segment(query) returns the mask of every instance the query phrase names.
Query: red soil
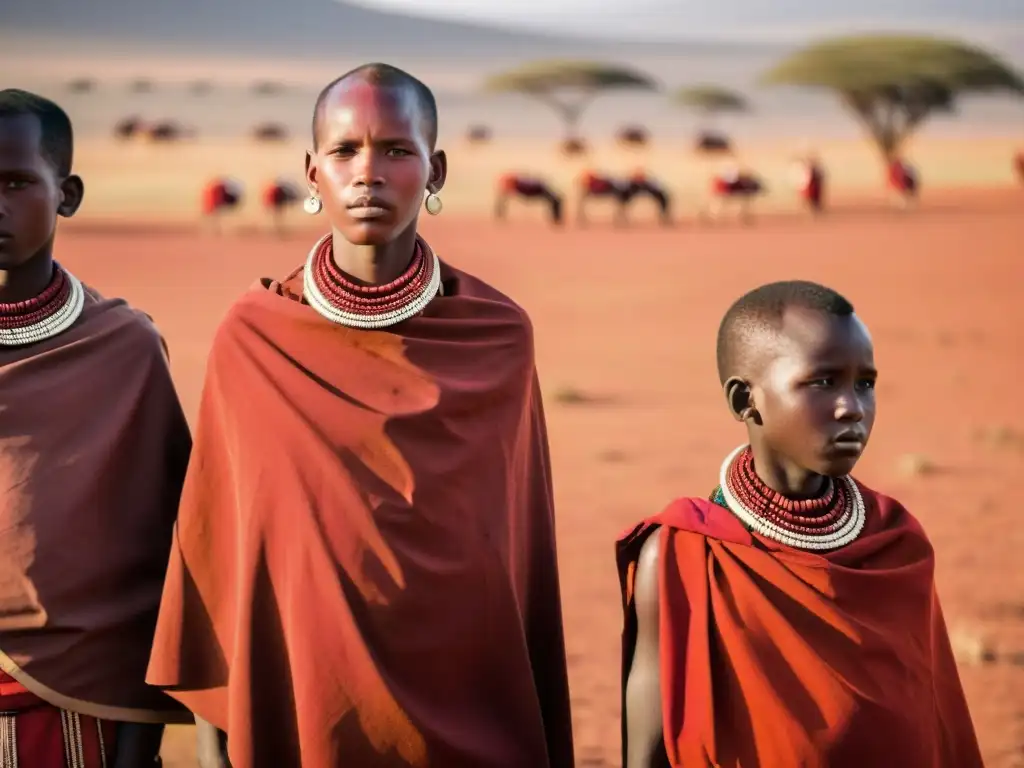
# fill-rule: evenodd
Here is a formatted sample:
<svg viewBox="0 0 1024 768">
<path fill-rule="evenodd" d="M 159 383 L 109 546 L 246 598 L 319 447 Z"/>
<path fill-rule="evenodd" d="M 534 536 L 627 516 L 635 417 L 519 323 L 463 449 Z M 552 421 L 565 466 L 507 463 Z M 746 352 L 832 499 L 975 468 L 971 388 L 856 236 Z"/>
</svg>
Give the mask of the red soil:
<svg viewBox="0 0 1024 768">
<path fill-rule="evenodd" d="M 923 521 L 938 551 L 938 578 L 952 632 L 990 644 L 998 659 L 992 664 L 964 664 L 962 672 L 987 762 L 993 768 L 1024 765 L 1024 531 L 1014 511 L 1024 504 L 1024 483 L 1011 477 L 1024 468 L 1024 407 L 1018 402 L 1024 340 L 1024 197 L 1008 191 L 935 196 L 919 211 L 849 210 L 814 221 L 795 218 L 765 219 L 748 228 L 732 224 L 662 230 L 645 224 L 626 231 L 596 225 L 587 230 L 553 231 L 539 223 L 500 226 L 441 217 L 427 223 L 427 234 L 442 257 L 491 281 L 525 305 L 535 321 L 539 368 L 546 389 L 558 508 L 561 562 L 579 766 L 618 766 L 620 607 L 613 561 L 613 540 L 621 530 L 678 495 L 707 493 L 713 486 L 721 457 L 744 438 L 725 410 L 714 369 L 714 335 L 726 305 L 751 286 L 775 279 L 802 277 L 823 281 L 849 296 L 873 332 L 881 374 L 879 417 L 871 446 L 856 473 L 869 484 L 900 497 Z M 66 264 L 105 293 L 123 295 L 153 315 L 169 340 L 174 370 L 189 414 L 196 409 L 206 351 L 218 319 L 230 302 L 258 276 L 280 276 L 301 262 L 315 235 L 307 233 L 282 240 L 253 236 L 218 240 L 184 232 L 82 226 L 62 235 L 59 251 Z M 172 733 L 167 740 L 168 768 L 194 764 L 188 730 Z M 923 454 L 936 470 L 908 475 L 906 455 Z"/>
</svg>

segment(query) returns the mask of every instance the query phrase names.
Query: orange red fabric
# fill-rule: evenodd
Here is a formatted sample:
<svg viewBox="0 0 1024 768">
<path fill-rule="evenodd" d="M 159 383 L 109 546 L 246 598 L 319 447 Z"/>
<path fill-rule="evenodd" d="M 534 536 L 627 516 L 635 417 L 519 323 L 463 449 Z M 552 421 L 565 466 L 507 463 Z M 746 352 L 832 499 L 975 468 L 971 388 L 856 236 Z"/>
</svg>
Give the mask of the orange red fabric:
<svg viewBox="0 0 1024 768">
<path fill-rule="evenodd" d="M 861 486 L 869 514 L 860 539 L 838 551 L 820 554 L 793 549 L 748 532 L 728 510 L 702 499 L 682 499 L 620 538 L 617 551 L 625 615 L 624 676 L 630 667 L 636 626 L 632 605 L 632 584 L 640 548 L 647 537 L 660 529 L 660 637 L 665 745 L 672 766 L 850 768 L 885 765 L 906 768 L 981 768 L 982 762 L 935 589 L 933 549 L 917 521 L 896 501 Z"/>
<path fill-rule="evenodd" d="M 196 447 L 187 479 L 148 679 L 225 732 L 234 768 L 351 765 L 363 768 L 572 768 L 573 756 L 547 442 L 529 319 L 511 300 L 467 274 L 442 266 L 443 292 L 421 315 L 383 331 L 353 330 L 332 324 L 301 302 L 301 269 L 281 283 L 266 280 L 246 293 L 229 311 L 213 342 L 196 430 Z"/>
</svg>

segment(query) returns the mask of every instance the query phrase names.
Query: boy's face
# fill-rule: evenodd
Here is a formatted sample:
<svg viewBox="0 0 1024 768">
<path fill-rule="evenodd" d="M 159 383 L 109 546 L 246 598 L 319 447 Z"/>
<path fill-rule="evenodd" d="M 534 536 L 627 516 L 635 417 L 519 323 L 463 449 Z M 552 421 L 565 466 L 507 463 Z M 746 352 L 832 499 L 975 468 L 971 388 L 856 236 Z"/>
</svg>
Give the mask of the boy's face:
<svg viewBox="0 0 1024 768">
<path fill-rule="evenodd" d="M 34 115 L 0 118 L 0 269 L 13 269 L 21 266 L 42 250 L 54 237 L 57 215 L 72 216 L 82 200 L 82 183 L 75 175 L 62 179 L 41 151 L 41 125 Z"/>
<path fill-rule="evenodd" d="M 756 380 L 751 381 L 752 402 L 759 415 L 759 424 L 750 427 L 758 433 L 759 442 L 780 458 L 819 475 L 842 476 L 851 471 L 865 448 L 874 423 L 876 370 L 874 366 L 872 342 L 866 328 L 856 316 L 839 317 L 823 312 L 798 308 L 787 309 L 775 348 L 768 354 Z"/>
<path fill-rule="evenodd" d="M 436 192 L 443 186 L 446 172 L 444 153 L 432 151 L 420 107 L 415 95 L 407 88 L 383 88 L 356 79 L 338 84 L 323 105 L 318 126 L 319 149 L 307 156 L 307 182 L 320 196 L 326 214 L 334 228 L 350 242 L 359 245 L 383 245 L 393 240 L 415 222 L 428 187 Z"/>
</svg>

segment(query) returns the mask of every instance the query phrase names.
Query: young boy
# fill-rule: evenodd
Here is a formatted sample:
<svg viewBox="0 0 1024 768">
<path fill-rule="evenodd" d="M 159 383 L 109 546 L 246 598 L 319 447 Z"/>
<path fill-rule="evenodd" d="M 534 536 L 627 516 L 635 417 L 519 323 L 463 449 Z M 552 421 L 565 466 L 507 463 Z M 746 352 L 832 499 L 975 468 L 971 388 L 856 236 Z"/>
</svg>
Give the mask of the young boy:
<svg viewBox="0 0 1024 768">
<path fill-rule="evenodd" d="M 308 213 L 323 213 L 327 232 L 291 276 L 257 283 L 230 309 L 213 342 L 149 676 L 204 719 L 203 745 L 219 746 L 211 728 L 226 732 L 227 758 L 235 768 L 573 768 L 573 752 L 547 441 L 529 318 L 513 301 L 479 280 L 440 261 L 417 230 L 421 209 L 437 215 L 447 171 L 446 155 L 438 149 L 435 98 L 423 83 L 390 65 L 362 66 L 325 87 L 313 112 L 313 150 L 307 154 Z M 206 754 L 208 764 L 223 764 L 226 756 Z"/>
<path fill-rule="evenodd" d="M 978 768 L 983 766 L 934 587 L 934 552 L 918 522 L 899 503 L 860 484 L 849 475 L 868 442 L 875 416 L 875 368 L 871 338 L 848 301 L 829 289 L 806 281 L 772 283 L 747 293 L 727 311 L 718 335 L 718 368 L 729 410 L 747 427 L 748 443 L 727 457 L 711 498 L 682 498 L 626 535 L 617 543 L 624 612 L 624 767 L 629 768 L 716 766 L 720 768 Z"/>
<path fill-rule="evenodd" d="M 190 448 L 188 428 L 172 384 L 162 340 L 149 318 L 121 301 L 102 297 L 52 259 L 57 218 L 73 216 L 83 198 L 83 182 L 72 173 L 73 135 L 67 115 L 54 103 L 24 91 L 0 90 L 0 767 L 53 768 L 57 766 L 133 768 L 156 765 L 164 723 L 190 721 L 184 708 L 144 682 L 179 495 Z"/>
</svg>

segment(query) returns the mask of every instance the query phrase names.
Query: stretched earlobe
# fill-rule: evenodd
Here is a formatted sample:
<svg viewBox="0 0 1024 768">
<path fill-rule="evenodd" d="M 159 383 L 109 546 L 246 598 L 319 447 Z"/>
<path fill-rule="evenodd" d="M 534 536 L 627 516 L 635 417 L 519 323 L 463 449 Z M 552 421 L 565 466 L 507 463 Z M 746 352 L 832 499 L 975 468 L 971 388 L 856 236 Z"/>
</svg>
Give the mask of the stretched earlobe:
<svg viewBox="0 0 1024 768">
<path fill-rule="evenodd" d="M 750 420 L 756 416 L 756 408 L 753 406 L 751 388 L 748 382 L 739 377 L 730 377 L 723 385 L 723 389 L 730 411 L 737 420 L 742 421 Z"/>
</svg>

